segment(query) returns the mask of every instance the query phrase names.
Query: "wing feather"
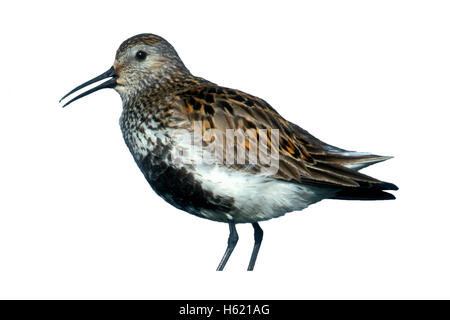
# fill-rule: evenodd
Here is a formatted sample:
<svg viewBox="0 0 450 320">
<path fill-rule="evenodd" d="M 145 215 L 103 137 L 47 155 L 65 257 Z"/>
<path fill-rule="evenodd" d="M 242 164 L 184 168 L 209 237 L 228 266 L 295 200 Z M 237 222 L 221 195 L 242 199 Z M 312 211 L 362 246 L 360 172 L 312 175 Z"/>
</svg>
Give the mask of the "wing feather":
<svg viewBox="0 0 450 320">
<path fill-rule="evenodd" d="M 233 129 L 252 130 L 257 133 L 249 141 L 243 142 L 248 151 L 251 144 L 261 137 L 262 130 L 266 130 L 268 134 L 267 140 L 270 145 L 272 130 L 279 129 L 279 170 L 271 177 L 281 180 L 339 189 L 352 190 L 352 197 L 355 188 L 367 190 L 376 189 L 377 193 L 384 188 L 395 189 L 396 187 L 361 173 L 356 170 L 372 164 L 389 159 L 389 157 L 382 157 L 363 153 L 351 152 L 326 144 L 313 136 L 305 130 L 281 117 L 268 103 L 259 98 L 234 89 L 226 88 L 212 84 L 193 87 L 176 93 L 176 99 L 178 106 L 190 121 L 200 120 L 204 122 L 203 129 L 213 128 L 225 134 L 227 129 Z M 258 170 L 258 166 L 247 166 L 248 170 Z"/>
</svg>

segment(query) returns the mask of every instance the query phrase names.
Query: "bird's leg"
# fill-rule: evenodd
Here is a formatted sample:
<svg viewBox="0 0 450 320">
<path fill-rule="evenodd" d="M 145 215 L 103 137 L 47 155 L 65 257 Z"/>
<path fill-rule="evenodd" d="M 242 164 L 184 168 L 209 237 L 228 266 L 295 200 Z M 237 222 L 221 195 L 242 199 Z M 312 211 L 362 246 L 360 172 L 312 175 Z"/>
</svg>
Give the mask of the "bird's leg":
<svg viewBox="0 0 450 320">
<path fill-rule="evenodd" d="M 229 227 L 230 231 L 227 248 L 219 265 L 217 269 L 217 271 L 223 271 L 224 268 L 236 245 L 239 239 L 238 234 L 236 230 L 235 223 L 233 222 L 229 222 Z"/>
<path fill-rule="evenodd" d="M 259 225 L 259 224 L 255 222 L 256 223 L 252 223 L 254 230 L 254 239 L 255 241 L 249 265 L 247 270 L 249 271 L 253 271 L 255 264 L 259 251 L 263 237 L 263 231 Z"/>
</svg>

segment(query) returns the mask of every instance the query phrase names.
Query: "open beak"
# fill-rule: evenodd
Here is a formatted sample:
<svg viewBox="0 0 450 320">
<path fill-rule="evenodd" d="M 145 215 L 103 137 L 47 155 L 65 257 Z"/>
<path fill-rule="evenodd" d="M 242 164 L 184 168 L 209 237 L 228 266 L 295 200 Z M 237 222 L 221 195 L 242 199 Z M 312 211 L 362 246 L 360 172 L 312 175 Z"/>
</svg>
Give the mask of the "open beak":
<svg viewBox="0 0 450 320">
<path fill-rule="evenodd" d="M 117 76 L 115 72 L 114 67 L 111 67 L 108 71 L 82 84 L 72 90 L 60 99 L 59 103 L 64 99 L 70 95 L 83 88 L 89 85 L 104 79 L 109 78 L 110 79 L 91 89 L 86 91 L 72 99 L 63 105 L 64 108 L 71 103 L 81 98 L 99 90 L 106 88 L 114 88 L 117 84 L 116 80 Z"/>
</svg>

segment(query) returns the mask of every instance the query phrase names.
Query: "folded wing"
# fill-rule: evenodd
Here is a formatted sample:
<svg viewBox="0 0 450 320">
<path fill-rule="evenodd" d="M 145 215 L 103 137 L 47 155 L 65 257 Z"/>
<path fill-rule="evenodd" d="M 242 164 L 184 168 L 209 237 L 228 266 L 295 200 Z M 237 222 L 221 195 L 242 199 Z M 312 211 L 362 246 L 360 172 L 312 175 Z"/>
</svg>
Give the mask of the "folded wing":
<svg viewBox="0 0 450 320">
<path fill-rule="evenodd" d="M 335 199 L 376 200 L 395 199 L 395 197 L 383 190 L 398 190 L 395 185 L 381 181 L 358 172 L 358 170 L 391 158 L 371 154 L 348 151 L 329 145 L 319 140 L 303 129 L 281 117 L 268 103 L 259 98 L 234 89 L 224 88 L 212 84 L 204 86 L 198 86 L 178 92 L 175 100 L 180 110 L 190 121 L 201 121 L 203 130 L 214 129 L 224 132 L 228 129 L 241 129 L 247 133 L 248 139 L 241 143 L 247 150 L 251 148 L 252 143 L 257 143 L 261 139 L 266 139 L 269 146 L 273 136 L 272 131 L 277 128 L 279 135 L 279 170 L 271 176 L 276 179 L 330 189 Z M 240 167 L 258 173 L 259 165 Z M 262 135 L 263 130 L 268 135 Z"/>
</svg>

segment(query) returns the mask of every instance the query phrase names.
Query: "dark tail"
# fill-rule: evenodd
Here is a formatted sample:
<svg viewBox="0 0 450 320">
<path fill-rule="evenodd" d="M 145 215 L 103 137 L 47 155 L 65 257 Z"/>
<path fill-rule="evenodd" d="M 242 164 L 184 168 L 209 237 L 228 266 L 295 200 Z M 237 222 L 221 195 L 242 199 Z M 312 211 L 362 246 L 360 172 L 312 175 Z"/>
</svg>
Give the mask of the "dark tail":
<svg viewBox="0 0 450 320">
<path fill-rule="evenodd" d="M 392 200 L 396 199 L 394 195 L 384 191 L 389 190 L 398 190 L 397 186 L 391 183 L 383 182 L 374 184 L 371 183 L 363 184 L 359 187 L 344 187 L 331 199 L 348 200 Z"/>
</svg>

